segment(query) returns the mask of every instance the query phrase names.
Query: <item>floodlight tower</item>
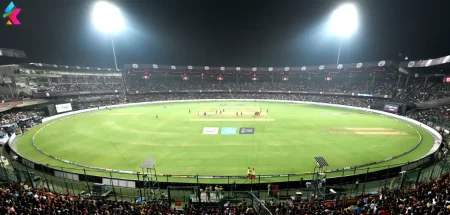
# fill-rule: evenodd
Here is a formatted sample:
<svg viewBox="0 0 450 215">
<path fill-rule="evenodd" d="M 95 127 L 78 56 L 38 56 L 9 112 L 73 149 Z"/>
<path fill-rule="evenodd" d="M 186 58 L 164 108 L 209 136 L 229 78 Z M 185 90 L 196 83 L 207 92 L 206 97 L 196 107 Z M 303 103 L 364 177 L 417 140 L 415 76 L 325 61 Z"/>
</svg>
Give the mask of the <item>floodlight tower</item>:
<svg viewBox="0 0 450 215">
<path fill-rule="evenodd" d="M 339 37 L 339 47 L 337 59 L 337 64 L 339 64 L 340 54 L 341 50 L 342 40 L 350 36 L 357 30 L 358 26 L 358 15 L 356 6 L 352 4 L 343 4 L 333 11 L 331 18 L 329 22 L 329 29 L 331 33 Z"/>
<path fill-rule="evenodd" d="M 112 4 L 108 2 L 104 1 L 100 1 L 95 4 L 92 14 L 93 24 L 98 30 L 107 34 L 109 34 L 111 42 L 114 57 L 115 67 L 117 71 L 118 69 L 117 62 L 114 43 L 113 34 L 122 31 L 125 27 L 124 20 L 119 8 Z"/>
</svg>

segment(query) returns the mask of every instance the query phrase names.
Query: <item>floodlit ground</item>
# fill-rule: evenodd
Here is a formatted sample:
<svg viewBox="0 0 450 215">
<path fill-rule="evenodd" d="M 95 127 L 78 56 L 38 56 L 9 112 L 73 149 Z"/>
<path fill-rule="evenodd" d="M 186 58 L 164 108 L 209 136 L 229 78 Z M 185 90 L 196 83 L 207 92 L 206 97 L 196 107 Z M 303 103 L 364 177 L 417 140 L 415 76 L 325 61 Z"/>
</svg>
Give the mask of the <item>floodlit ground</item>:
<svg viewBox="0 0 450 215">
<path fill-rule="evenodd" d="M 424 139 L 418 148 L 410 153 L 380 165 L 390 165 L 418 159 L 427 153 L 433 144 L 432 136 L 419 127 L 410 128 L 405 122 L 368 112 L 314 105 L 297 105 L 267 102 L 201 102 L 146 105 L 108 110 L 102 110 L 73 116 L 54 123 L 46 127 L 35 136 L 35 144 L 48 154 L 74 162 L 97 167 L 141 172 L 140 166 L 146 158 L 156 158 L 157 174 L 196 175 L 245 175 L 248 167 L 255 168 L 258 174 L 276 174 L 312 172 L 315 164 L 313 157 L 318 156 L 324 157 L 330 165 L 329 169 L 339 168 L 373 162 L 394 156 L 410 150 L 420 140 L 415 128 L 420 132 Z M 17 146 L 20 154 L 35 162 L 68 168 L 81 168 L 55 160 L 39 152 L 32 146 L 31 137 L 41 127 L 37 127 L 20 138 Z M 254 128 L 254 134 L 240 134 L 240 128 Z M 260 116 L 254 116 L 255 111 L 262 111 Z M 81 173 L 82 171 L 69 170 Z"/>
</svg>

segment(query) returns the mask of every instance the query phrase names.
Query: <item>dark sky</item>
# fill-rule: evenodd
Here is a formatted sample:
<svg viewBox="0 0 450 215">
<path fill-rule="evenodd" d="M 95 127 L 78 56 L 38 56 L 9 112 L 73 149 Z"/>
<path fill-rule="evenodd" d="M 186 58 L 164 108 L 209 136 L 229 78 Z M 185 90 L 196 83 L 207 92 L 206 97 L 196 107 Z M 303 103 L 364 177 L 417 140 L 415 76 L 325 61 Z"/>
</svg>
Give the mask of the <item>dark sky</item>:
<svg viewBox="0 0 450 215">
<path fill-rule="evenodd" d="M 214 0 L 123 0 L 113 2 L 120 7 L 126 18 L 127 28 L 124 32 L 114 35 L 119 67 L 126 63 L 149 63 L 183 65 L 236 66 L 293 66 L 331 64 L 336 62 L 339 40 L 335 37 L 328 35 L 324 25 L 334 8 L 345 1 L 319 0 L 275 0 L 271 1 L 257 0 L 224 1 Z M 360 27 L 356 35 L 343 41 L 341 63 L 386 60 L 399 60 L 398 54 L 402 53 L 415 60 L 439 57 L 450 54 L 449 0 L 363 0 L 355 2 L 359 10 Z M 14 0 L 16 6 L 22 9 L 18 19 L 23 23 L 19 26 L 6 26 L 4 18 L 0 24 L 0 47 L 24 50 L 27 54 L 30 62 L 99 67 L 114 67 L 111 44 L 107 36 L 95 30 L 91 23 L 91 11 L 94 1 L 82 0 Z M 6 7 L 10 0 L 0 0 L 1 12 Z"/>
</svg>

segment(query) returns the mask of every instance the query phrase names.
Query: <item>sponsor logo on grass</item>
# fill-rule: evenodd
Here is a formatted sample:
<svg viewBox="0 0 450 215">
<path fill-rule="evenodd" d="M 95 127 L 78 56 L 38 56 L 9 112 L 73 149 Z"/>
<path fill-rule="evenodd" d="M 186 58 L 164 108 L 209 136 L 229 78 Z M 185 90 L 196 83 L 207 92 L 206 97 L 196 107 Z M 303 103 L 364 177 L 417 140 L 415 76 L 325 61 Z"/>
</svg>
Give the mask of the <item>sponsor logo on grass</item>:
<svg viewBox="0 0 450 215">
<path fill-rule="evenodd" d="M 226 135 L 235 135 L 237 132 L 237 128 L 229 127 L 225 127 L 221 129 L 221 134 Z"/>
<path fill-rule="evenodd" d="M 253 128 L 240 128 L 239 133 L 240 134 L 254 134 L 255 129 Z"/>
<path fill-rule="evenodd" d="M 204 127 L 203 132 L 203 134 L 208 134 L 213 135 L 218 134 L 219 128 L 217 127 Z"/>
</svg>

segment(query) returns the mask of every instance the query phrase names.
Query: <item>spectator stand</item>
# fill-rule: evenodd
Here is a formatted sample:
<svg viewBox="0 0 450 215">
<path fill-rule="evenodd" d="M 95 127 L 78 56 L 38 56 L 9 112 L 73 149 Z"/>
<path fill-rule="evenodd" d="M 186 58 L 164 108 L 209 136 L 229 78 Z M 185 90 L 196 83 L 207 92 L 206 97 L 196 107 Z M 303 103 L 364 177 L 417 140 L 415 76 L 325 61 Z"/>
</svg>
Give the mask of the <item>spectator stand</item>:
<svg viewBox="0 0 450 215">
<path fill-rule="evenodd" d="M 33 122 L 33 117 L 25 117 L 27 118 L 19 119 L 18 122 L 18 126 L 21 127 L 30 128 L 37 125 L 38 124 Z"/>
<path fill-rule="evenodd" d="M 327 179 L 327 184 L 331 186 L 336 185 L 343 188 L 343 192 L 347 193 L 345 202 L 349 203 L 352 197 L 370 193 L 380 193 L 387 189 L 391 190 L 402 189 L 416 186 L 421 182 L 434 178 L 448 170 L 448 165 L 439 159 L 439 157 L 430 156 L 416 163 L 403 164 L 398 166 L 390 166 L 388 171 L 378 172 L 369 172 L 367 167 L 356 170 L 343 171 L 343 175 L 348 176 L 352 176 L 357 171 L 359 175 L 350 179 L 351 183 L 337 179 L 333 183 L 333 178 Z M 222 93 L 198 94 L 187 94 L 174 93 L 170 94 L 139 94 L 130 96 L 131 101 L 160 100 L 172 100 L 182 98 L 213 98 L 231 96 L 237 98 L 261 98 L 316 101 L 350 105 L 357 106 L 364 106 L 369 102 L 367 98 L 357 98 L 333 96 L 313 95 L 268 94 L 264 93 L 220 94 Z M 29 181 L 25 176 L 29 174 L 29 170 L 35 171 L 37 175 L 45 179 L 46 189 L 54 192 L 75 195 L 79 194 L 81 190 L 86 190 L 86 184 L 92 184 L 92 178 L 79 174 L 81 180 L 77 181 L 67 178 L 55 177 L 54 170 L 50 170 L 51 166 L 41 166 L 33 164 L 32 166 L 24 159 L 12 162 L 14 167 L 5 176 L 4 171 L 0 171 L 0 177 L 7 178 L 12 182 Z M 238 207 L 236 205 L 245 202 L 247 206 L 252 204 L 245 190 L 241 192 L 223 192 L 219 197 L 221 202 L 230 201 L 230 207 Z M 115 186 L 117 199 L 124 199 L 134 201 L 140 197 L 137 191 L 140 187 L 126 190 L 125 188 L 119 186 Z M 280 192 L 285 196 L 289 196 L 297 192 L 305 190 L 303 184 L 298 187 L 298 181 L 289 180 L 288 176 L 288 185 L 280 183 Z M 270 202 L 274 198 L 265 198 L 265 189 L 266 185 L 257 183 L 252 190 L 257 191 L 257 197 L 261 197 L 261 202 Z M 289 201 L 276 199 L 274 205 L 285 204 L 289 205 Z M 362 190 L 355 189 L 354 180 L 358 177 Z M 216 206 L 197 206 L 200 207 L 207 207 L 207 210 L 216 210 Z M 400 171 L 406 171 L 404 180 L 399 177 Z M 58 169 L 69 172 L 73 170 L 67 168 L 64 170 L 59 167 L 52 167 Z M 249 187 L 238 186 L 238 190 L 244 190 Z M 229 183 L 223 187 L 229 188 L 233 185 Z M 213 199 L 215 191 L 211 191 L 211 199 Z M 376 177 L 375 175 L 381 175 L 381 180 Z M 190 184 L 193 186 L 200 186 L 200 184 Z M 43 185 L 36 185 L 35 187 L 39 188 Z M 362 172 L 368 172 L 365 174 L 359 174 Z M 370 168 L 371 171 L 377 168 Z M 160 200 L 164 199 L 160 196 Z M 374 182 L 374 177 L 377 178 Z M 165 176 L 168 178 L 172 176 Z M 116 102 L 122 102 L 118 100 Z"/>
<path fill-rule="evenodd" d="M 16 135 L 18 135 L 22 134 L 21 130 L 16 123 L 9 123 L 7 124 L 2 124 L 0 127 L 2 130 L 9 134 L 16 133 Z"/>
</svg>

